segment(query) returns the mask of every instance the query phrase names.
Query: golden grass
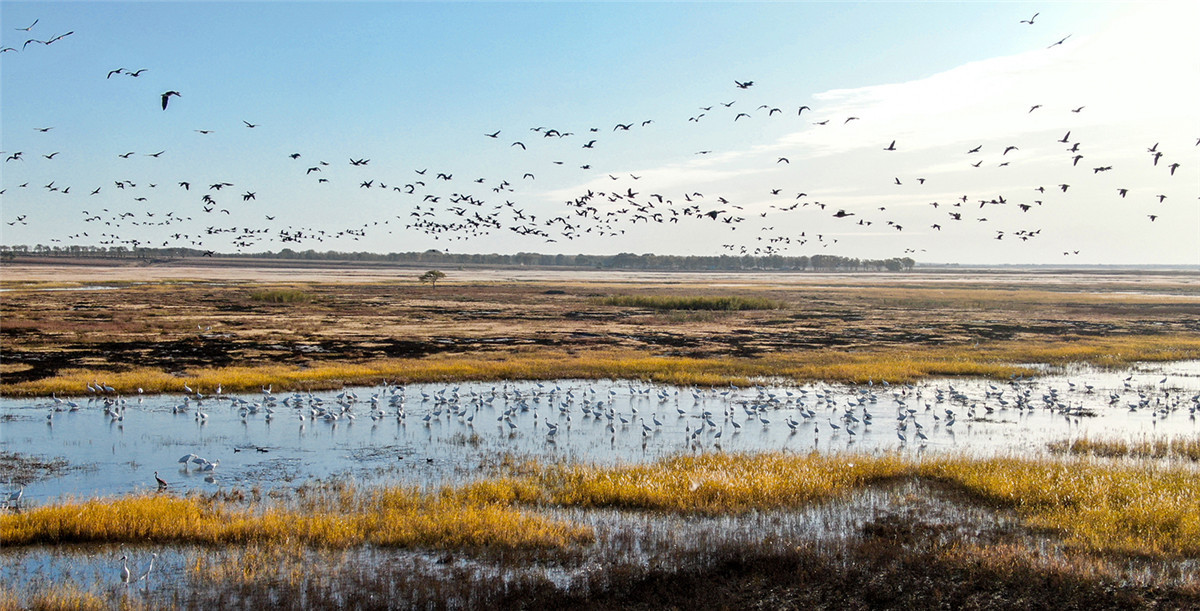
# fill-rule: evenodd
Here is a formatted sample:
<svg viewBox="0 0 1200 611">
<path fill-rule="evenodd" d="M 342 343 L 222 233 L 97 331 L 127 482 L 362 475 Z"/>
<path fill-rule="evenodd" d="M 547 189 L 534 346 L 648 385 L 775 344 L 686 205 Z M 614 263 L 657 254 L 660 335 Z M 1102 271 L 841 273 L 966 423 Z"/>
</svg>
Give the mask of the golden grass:
<svg viewBox="0 0 1200 611">
<path fill-rule="evenodd" d="M 278 391 L 331 389 L 351 385 L 372 385 L 386 381 L 410 383 L 494 380 L 595 379 L 635 379 L 687 386 L 748 385 L 763 379 L 784 379 L 799 383 L 814 381 L 862 383 L 872 379 L 905 382 L 936 376 L 979 376 L 1002 380 L 1014 375 L 1037 375 L 1023 363 L 1061 364 L 1088 363 L 1099 366 L 1118 366 L 1137 361 L 1170 361 L 1200 358 L 1200 336 L 1125 336 L 1105 338 L 1067 339 L 1051 342 L 998 342 L 979 346 L 891 348 L 858 351 L 822 350 L 776 353 L 756 358 L 714 357 L 703 358 L 656 356 L 630 350 L 595 350 L 584 353 L 566 352 L 549 348 L 482 354 L 446 355 L 407 359 L 384 359 L 355 363 L 317 363 L 302 369 L 283 365 L 237 366 L 192 369 L 179 376 L 154 368 L 139 368 L 118 372 L 101 372 L 85 369 L 64 369 L 54 376 L 32 381 L 0 384 L 0 396 L 80 395 L 91 381 L 102 381 L 123 394 L 184 392 L 184 386 L 210 393 L 220 385 L 228 392 L 257 391 L 268 386 Z"/>
<path fill-rule="evenodd" d="M 479 547 L 516 548 L 560 547 L 592 538 L 591 529 L 521 512 L 514 507 L 496 504 L 464 504 L 453 498 L 423 495 L 407 489 L 384 489 L 361 501 L 352 492 L 347 503 L 303 511 L 277 507 L 240 507 L 212 500 L 153 495 L 59 503 L 0 517 L 0 538 L 7 546 L 105 542 L 228 545 L 266 544 L 337 548 L 368 543 L 384 546 L 442 548 Z"/>
<path fill-rule="evenodd" d="M 1130 442 L 1112 439 L 1092 439 L 1085 437 L 1076 440 L 1054 442 L 1048 445 L 1051 451 L 1058 454 L 1088 455 L 1106 458 L 1125 458 L 1129 457 L 1143 459 L 1182 458 L 1200 462 L 1200 437 L 1190 438 L 1159 438 Z"/>
<path fill-rule="evenodd" d="M 72 584 L 55 583 L 52 587 L 39 589 L 25 594 L 20 594 L 0 585 L 0 611 L 38 611 L 79 610 L 83 611 L 109 609 L 110 605 L 105 599 L 94 593 L 80 590 Z M 123 608 L 141 608 L 141 606 L 124 605 Z"/>
<path fill-rule="evenodd" d="M 365 544 L 410 548 L 560 549 L 594 540 L 592 528 L 530 512 L 528 508 L 606 508 L 708 516 L 795 509 L 898 478 L 930 479 L 964 491 L 974 498 L 1015 512 L 1028 527 L 1059 533 L 1068 545 L 1089 552 L 1156 557 L 1200 557 L 1200 475 L 1193 469 L 1163 466 L 1155 462 L 1124 464 L 1077 459 L 972 458 L 949 456 L 916 459 L 895 454 L 799 455 L 777 452 L 757 454 L 709 454 L 669 458 L 650 464 L 607 466 L 568 464 L 508 463 L 509 474 L 431 493 L 393 486 L 363 491 L 347 486 L 301 488 L 291 505 L 239 505 L 214 499 L 146 495 L 63 503 L 0 516 L 0 538 L 9 546 L 73 543 L 155 543 L 343 548 Z"/>
<path fill-rule="evenodd" d="M 749 511 L 795 508 L 831 498 L 867 484 L 904 474 L 905 463 L 895 456 L 866 459 L 858 456 L 818 455 L 798 456 L 778 453 L 758 454 L 729 454 L 717 453 L 673 458 L 652 464 L 603 468 L 580 466 L 549 470 L 541 476 L 551 503 L 573 507 L 606 507 L 714 515 Z"/>
<path fill-rule="evenodd" d="M 585 508 L 602 507 L 709 515 L 787 509 L 827 500 L 882 481 L 905 477 L 930 478 L 963 488 L 974 496 L 1016 511 L 1030 527 L 1062 532 L 1068 543 L 1088 551 L 1153 556 L 1200 556 L 1200 474 L 1190 469 L 1160 467 L 1152 463 L 1123 466 L 1079 460 L 1066 461 L 1001 458 L 982 460 L 947 456 L 916 460 L 895 455 L 839 455 L 766 453 L 762 454 L 713 454 L 672 458 L 648 465 L 608 467 L 576 466 L 525 467 L 543 491 L 539 496 L 529 489 L 515 496 L 542 499 L 554 505 Z"/>
<path fill-rule="evenodd" d="M 1163 467 L 1150 463 L 1130 466 L 1103 464 L 1079 460 L 1064 461 L 1003 458 L 980 460 L 946 458 L 932 460 L 920 466 L 918 474 L 957 484 L 981 498 L 1016 510 L 1029 526 L 1063 533 L 1069 543 L 1090 551 L 1152 556 L 1200 556 L 1200 474 L 1188 469 Z"/>
</svg>

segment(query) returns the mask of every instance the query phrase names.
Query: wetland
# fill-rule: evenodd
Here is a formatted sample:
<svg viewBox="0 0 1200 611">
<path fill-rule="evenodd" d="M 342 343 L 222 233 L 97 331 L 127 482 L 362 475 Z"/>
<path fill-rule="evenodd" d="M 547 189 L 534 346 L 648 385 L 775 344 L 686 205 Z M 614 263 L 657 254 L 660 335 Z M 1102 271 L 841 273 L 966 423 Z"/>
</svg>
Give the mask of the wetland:
<svg viewBox="0 0 1200 611">
<path fill-rule="evenodd" d="M 356 268 L 246 267 L 218 262 L 197 266 L 66 266 L 5 263 L 0 296 L 0 458 L 8 507 L 0 519 L 5 575 L 0 608 L 227 607 L 469 608 L 481 606 L 885 608 L 944 605 L 979 608 L 1189 608 L 1200 604 L 1194 541 L 1199 540 L 1200 277 L 1182 272 L 933 271 L 907 274 L 687 274 L 454 269 L 435 288 L 416 281 L 423 270 L 364 266 Z"/>
</svg>

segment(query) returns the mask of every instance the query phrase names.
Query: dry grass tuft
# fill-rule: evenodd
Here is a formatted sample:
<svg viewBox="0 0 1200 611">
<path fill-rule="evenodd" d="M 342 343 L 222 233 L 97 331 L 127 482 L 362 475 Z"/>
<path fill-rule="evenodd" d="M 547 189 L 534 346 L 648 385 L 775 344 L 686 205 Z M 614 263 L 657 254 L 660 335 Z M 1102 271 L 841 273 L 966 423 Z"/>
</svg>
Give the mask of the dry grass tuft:
<svg viewBox="0 0 1200 611">
<path fill-rule="evenodd" d="M 1105 458 L 1126 458 L 1149 459 L 1180 458 L 1195 462 L 1200 460 L 1200 438 L 1168 438 L 1150 439 L 1134 442 L 1109 439 L 1092 439 L 1086 437 L 1074 440 L 1049 443 L 1049 449 L 1056 454 L 1087 455 Z"/>
<path fill-rule="evenodd" d="M 388 488 L 361 497 L 352 489 L 335 503 L 311 503 L 305 511 L 276 506 L 241 507 L 214 500 L 153 495 L 63 503 L 36 508 L 21 513 L 0 516 L 0 539 L 8 545 L 41 545 L 71 543 L 139 543 L 229 545 L 294 545 L 341 548 L 366 543 L 396 547 L 461 548 L 465 547 L 526 548 L 559 547 L 591 539 L 590 529 L 524 513 L 509 505 L 466 503 L 452 497 L 424 495 L 412 490 Z"/>
<path fill-rule="evenodd" d="M 956 484 L 981 499 L 1015 509 L 1029 526 L 1063 533 L 1069 543 L 1088 551 L 1127 554 L 1141 556 L 1200 556 L 1200 476 L 1194 470 L 1159 466 L 1154 463 L 1127 465 L 1104 464 L 1080 460 L 1063 461 L 1004 458 L 977 460 L 947 458 L 928 461 L 916 470 L 920 474 Z"/>
</svg>

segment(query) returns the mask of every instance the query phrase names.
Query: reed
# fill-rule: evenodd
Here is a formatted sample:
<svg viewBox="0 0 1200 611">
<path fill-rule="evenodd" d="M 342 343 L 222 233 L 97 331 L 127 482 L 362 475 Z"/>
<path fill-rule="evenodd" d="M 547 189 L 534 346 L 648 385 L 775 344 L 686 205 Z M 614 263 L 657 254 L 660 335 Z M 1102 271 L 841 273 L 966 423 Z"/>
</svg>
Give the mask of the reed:
<svg viewBox="0 0 1200 611">
<path fill-rule="evenodd" d="M 1195 462 L 1200 460 L 1200 437 L 1186 438 L 1152 438 L 1132 442 L 1114 439 L 1095 439 L 1084 437 L 1075 440 L 1051 442 L 1048 449 L 1057 454 L 1087 455 L 1105 458 L 1126 458 L 1149 459 L 1180 458 Z"/>
<path fill-rule="evenodd" d="M 89 611 L 93 610 L 98 611 L 111 608 L 109 602 L 98 594 L 81 590 L 72 584 L 56 583 L 53 587 L 41 588 L 26 592 L 19 592 L 0 585 L 0 611 L 65 611 L 70 610 Z M 140 605 L 123 605 L 122 608 L 137 609 L 144 608 Z"/>
<path fill-rule="evenodd" d="M 52 377 L 0 385 L 0 396 L 78 395 L 86 393 L 87 384 L 100 380 L 123 394 L 184 392 L 184 384 L 210 394 L 220 385 L 229 392 L 257 391 L 270 386 L 276 390 L 321 390 L 353 385 L 371 385 L 388 381 L 410 383 L 496 380 L 599 379 L 631 379 L 690 386 L 747 385 L 766 379 L 789 380 L 798 383 L 817 381 L 864 383 L 870 380 L 905 382 L 940 376 L 979 376 L 1002 380 L 1017 375 L 1033 376 L 1039 372 L 1021 364 L 1036 363 L 1062 366 L 1077 363 L 1116 367 L 1139 361 L 1168 361 L 1200 358 L 1200 336 L 1127 336 L 1031 342 L 997 342 L 987 345 L 868 349 L 856 351 L 827 349 L 823 350 L 778 352 L 754 358 L 657 356 L 634 350 L 602 349 L 572 353 L 551 348 L 520 349 L 509 352 L 440 355 L 407 359 L 382 359 L 359 362 L 318 362 L 303 368 L 275 364 L 196 368 L 177 375 L 156 368 L 136 368 L 113 373 L 84 369 L 64 369 Z"/>
<path fill-rule="evenodd" d="M 1088 551 L 1150 556 L 1200 556 L 1200 477 L 1194 470 L 1159 466 L 1154 463 L 1120 465 L 1074 460 L 1069 461 L 1004 458 L 977 460 L 947 458 L 930 461 L 920 466 L 919 474 L 955 484 L 981 499 L 1015 510 L 1030 527 L 1052 530 L 1063 534 L 1068 542 Z"/>
<path fill-rule="evenodd" d="M 896 456 L 873 457 L 812 454 L 801 456 L 780 453 L 752 454 L 709 453 L 697 456 L 681 456 L 652 464 L 611 467 L 577 466 L 548 469 L 539 476 L 551 503 L 564 506 L 587 508 L 604 507 L 692 514 L 713 515 L 798 508 L 816 502 L 829 500 L 854 489 L 905 474 L 907 465 Z"/>
<path fill-rule="evenodd" d="M 230 503 L 192 497 L 180 498 L 161 495 L 142 495 L 113 499 L 97 499 L 39 507 L 21 513 L 0 516 L 0 539 L 8 546 L 48 545 L 74 543 L 143 543 L 225 545 L 293 545 L 340 548 L 367 543 L 384 546 L 438 548 L 487 547 L 520 549 L 563 546 L 591 539 L 589 528 L 559 522 L 500 504 L 464 504 L 452 498 L 426 496 L 407 489 L 386 489 L 360 498 L 353 492 L 336 504 L 326 504 L 322 510 L 301 510 L 278 506 L 237 507 Z"/>
</svg>

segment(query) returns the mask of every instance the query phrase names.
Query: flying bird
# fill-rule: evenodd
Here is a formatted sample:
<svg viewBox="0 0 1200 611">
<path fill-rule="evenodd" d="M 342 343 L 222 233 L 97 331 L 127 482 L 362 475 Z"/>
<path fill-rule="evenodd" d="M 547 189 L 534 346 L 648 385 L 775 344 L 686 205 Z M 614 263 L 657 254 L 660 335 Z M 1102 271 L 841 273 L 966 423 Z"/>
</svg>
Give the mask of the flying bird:
<svg viewBox="0 0 1200 611">
<path fill-rule="evenodd" d="M 893 140 L 888 147 L 887 147 L 882 150 L 889 151 L 893 151 L 897 150 L 895 147 L 896 140 Z"/>
<path fill-rule="evenodd" d="M 247 128 L 255 128 L 259 126 L 259 124 L 253 124 L 244 120 L 243 121 L 243 122 Z"/>
<path fill-rule="evenodd" d="M 161 105 L 163 110 L 167 110 L 168 102 L 171 96 L 181 97 L 181 94 L 177 91 L 168 91 L 161 94 Z"/>
<path fill-rule="evenodd" d="M 1023 23 L 1031 25 L 1033 24 L 1035 19 L 1041 13 L 1039 12 L 1037 13 L 1036 13 L 1031 17 L 1027 20 L 1021 20 L 1020 23 Z"/>
<path fill-rule="evenodd" d="M 20 31 L 30 31 L 40 20 L 40 18 L 37 18 L 30 26 L 23 28 L 15 28 L 15 30 Z"/>
<path fill-rule="evenodd" d="M 735 84 L 738 88 L 743 89 L 747 89 L 752 86 L 753 86 L 754 82 L 752 81 L 738 82 L 740 81 L 734 80 Z"/>
<path fill-rule="evenodd" d="M 1065 37 L 1054 43 L 1048 47 L 1046 48 L 1051 48 L 1055 46 L 1062 45 L 1065 41 L 1071 37 L 1071 35 L 1070 34 Z"/>
</svg>

